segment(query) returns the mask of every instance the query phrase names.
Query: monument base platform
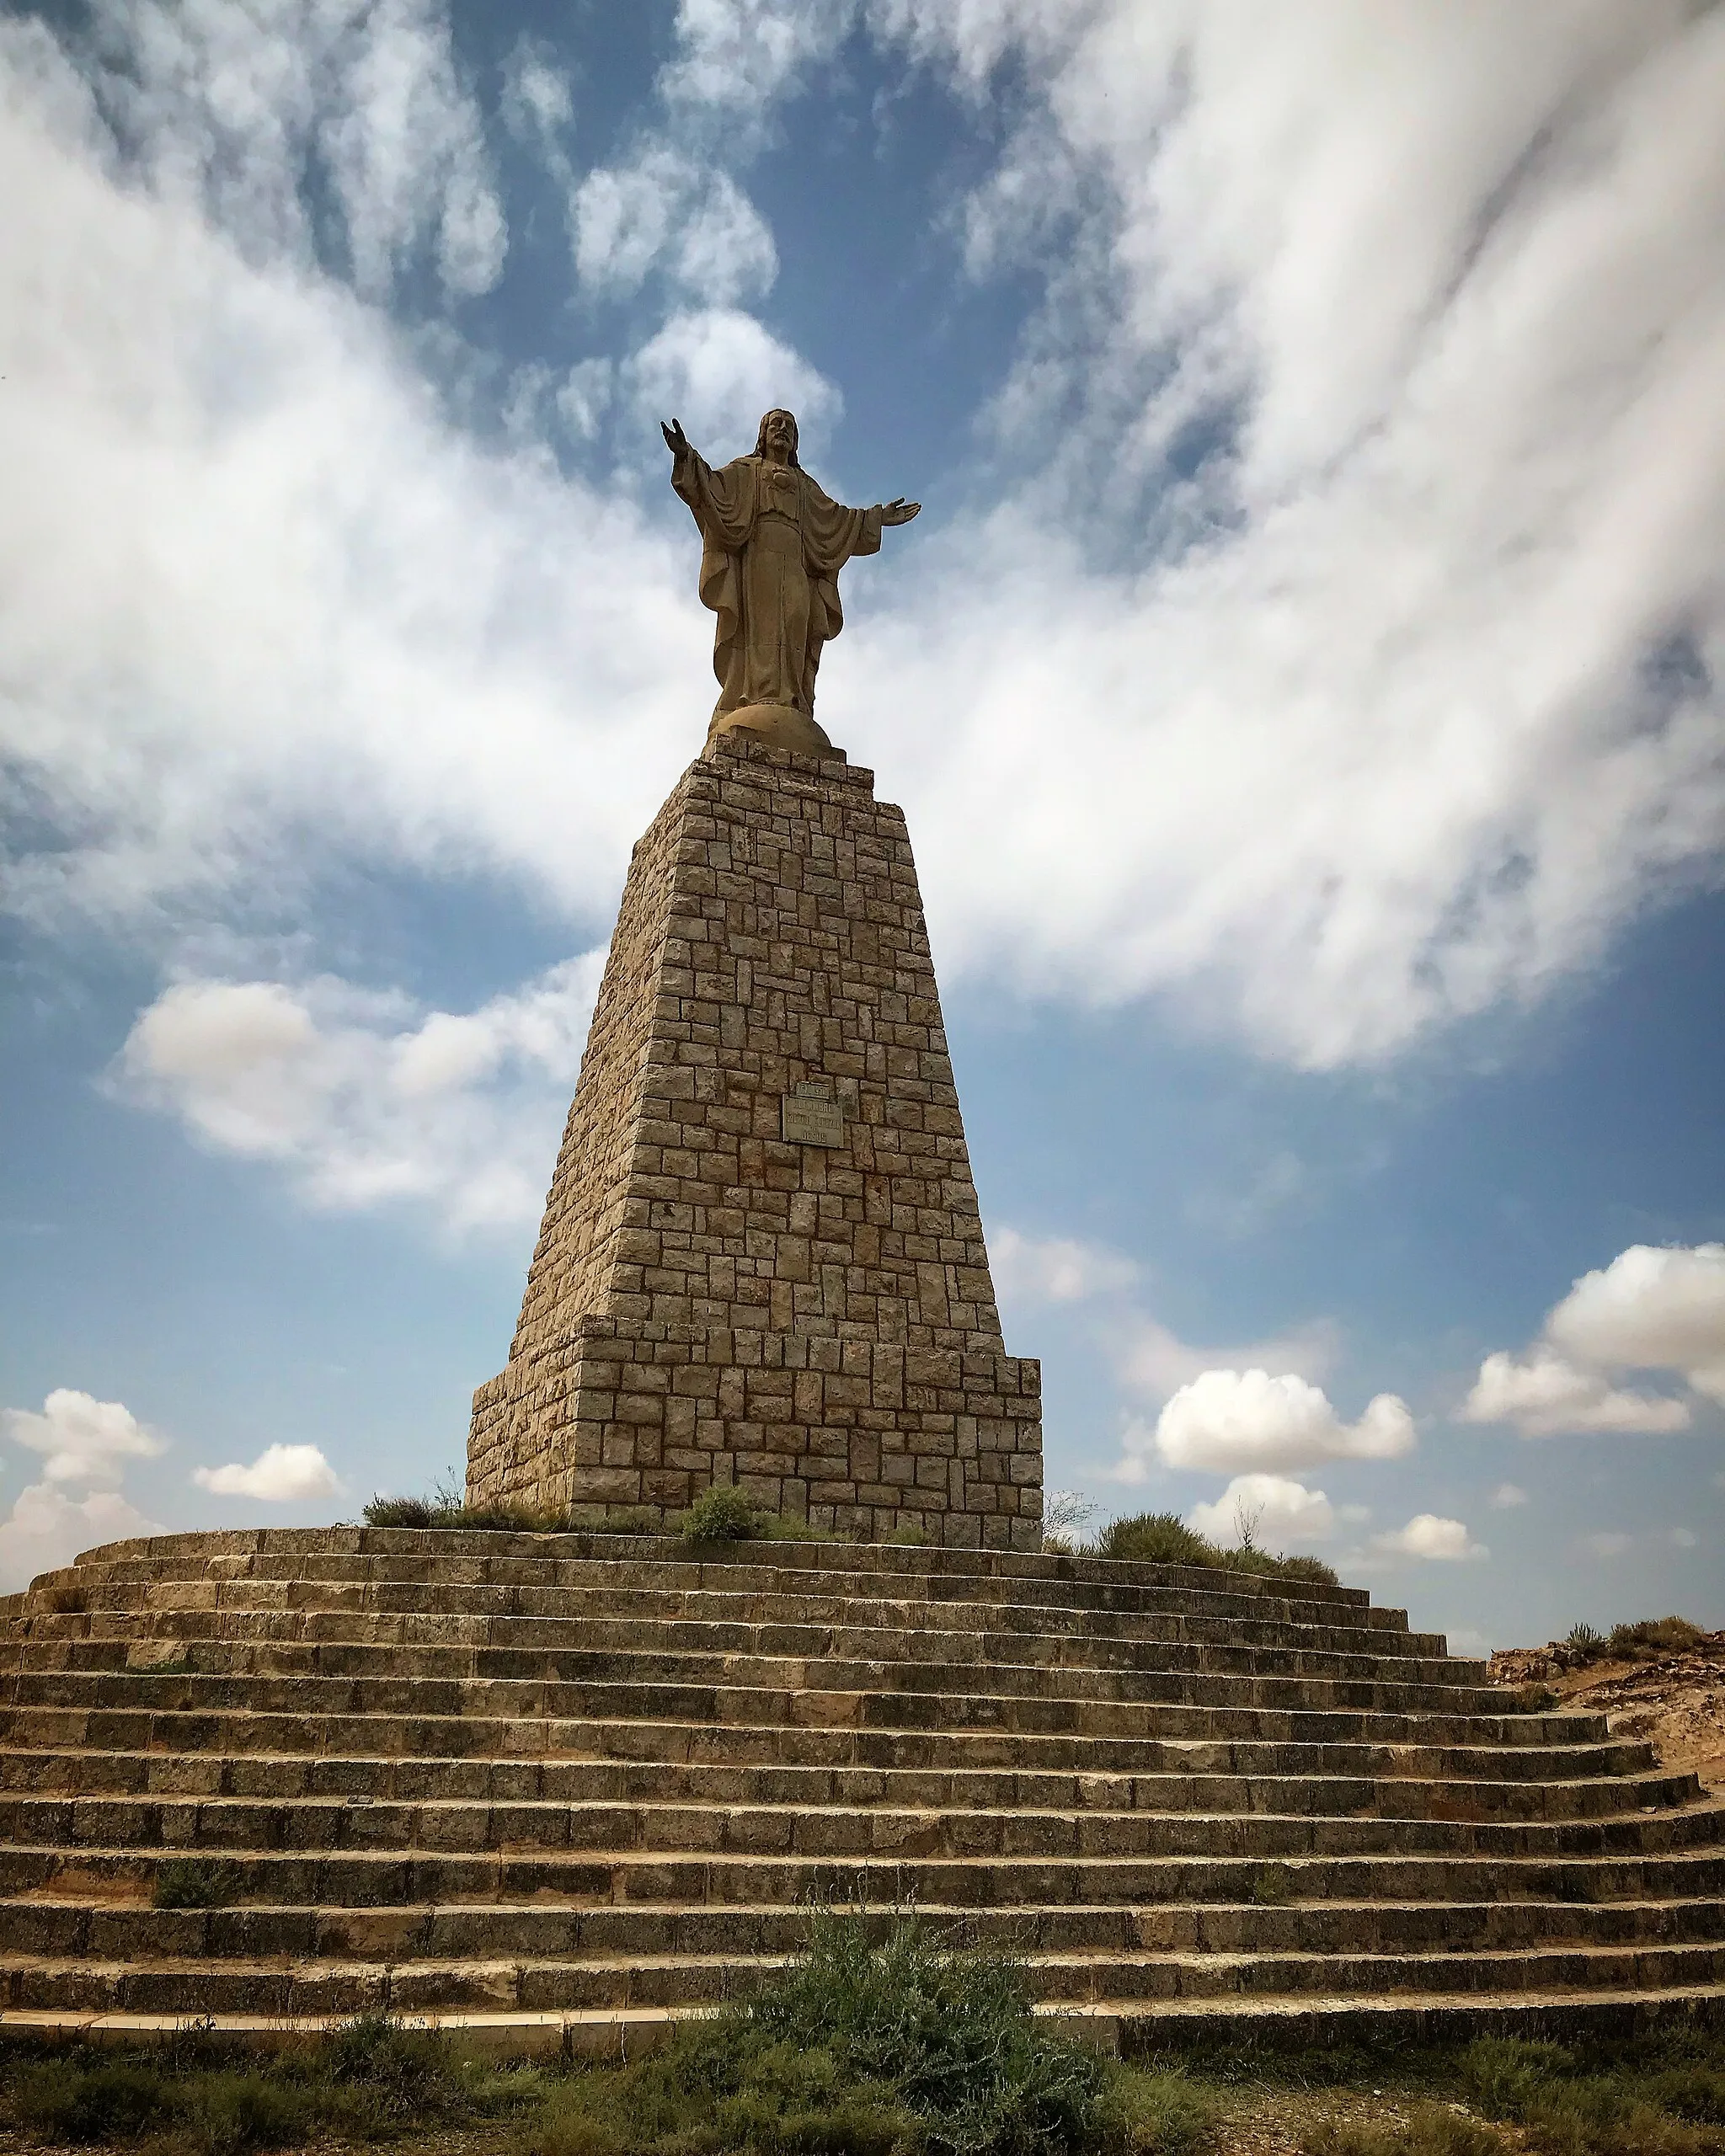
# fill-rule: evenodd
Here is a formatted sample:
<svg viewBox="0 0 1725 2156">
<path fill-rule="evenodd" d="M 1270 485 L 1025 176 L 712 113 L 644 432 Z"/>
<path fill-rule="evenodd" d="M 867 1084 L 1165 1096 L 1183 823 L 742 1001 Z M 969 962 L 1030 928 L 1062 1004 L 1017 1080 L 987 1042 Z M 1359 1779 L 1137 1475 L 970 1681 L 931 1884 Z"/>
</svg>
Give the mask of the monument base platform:
<svg viewBox="0 0 1725 2156">
<path fill-rule="evenodd" d="M 1035 1550 L 1040 1547 L 1039 1364 L 987 1350 L 914 1349 L 881 1342 L 592 1315 L 516 1362 L 476 1393 L 469 1459 L 470 1503 L 521 1502 L 600 1522 L 617 1509 L 646 1508 L 663 1517 L 681 1510 L 709 1486 L 732 1483 L 765 1508 L 864 1541 L 917 1531 L 938 1547 Z"/>
<path fill-rule="evenodd" d="M 912 1908 L 943 1939 L 1012 1956 L 1040 2013 L 1131 2053 L 1185 2036 L 1228 2043 L 1620 2037 L 1725 2016 L 1725 1810 L 1598 1713 L 1532 1710 L 1360 1591 L 1311 1581 L 1014 1552 L 766 1541 L 702 1550 L 669 1538 L 342 1528 L 188 1534 L 109 1545 L 0 1604 L 0 2036 L 158 2037 L 192 2019 L 235 2040 L 279 2044 L 366 2013 L 430 2021 L 467 2049 L 636 2054 L 679 2017 L 742 1999 L 804 1946 L 816 1911 L 849 1908 L 876 1934 Z M 220 1906 L 163 1906 L 166 1876 L 220 1878 Z"/>
</svg>

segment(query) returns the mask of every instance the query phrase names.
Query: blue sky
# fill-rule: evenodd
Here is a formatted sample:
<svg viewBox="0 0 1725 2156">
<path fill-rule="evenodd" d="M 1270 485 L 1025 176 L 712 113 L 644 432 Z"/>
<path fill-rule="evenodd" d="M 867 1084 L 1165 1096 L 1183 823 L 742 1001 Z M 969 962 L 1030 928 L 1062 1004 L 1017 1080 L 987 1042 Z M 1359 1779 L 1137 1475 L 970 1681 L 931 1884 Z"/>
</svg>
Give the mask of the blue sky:
<svg viewBox="0 0 1725 2156">
<path fill-rule="evenodd" d="M 1108 1513 L 1172 1507 L 1227 1535 L 1242 1502 L 1271 1543 L 1310 1550 L 1473 1647 L 1673 1609 L 1725 1623 L 1725 1131 L 1722 1127 L 1725 373 L 1725 19 L 1674 5 L 1557 0 L 1520 12 L 1307 0 L 1274 14 L 1223 0 L 717 0 L 447 9 L 435 0 L 129 5 L 0 18 L 0 741 L 4 758 L 0 1586 L 136 1527 L 351 1518 L 373 1489 L 422 1488 L 462 1456 L 468 1393 L 502 1364 L 629 846 L 699 743 L 711 696 L 709 626 L 655 422 L 674 413 L 716 459 L 745 449 L 767 404 L 798 410 L 809 467 L 846 501 L 920 497 L 924 516 L 846 575 L 846 631 L 823 664 L 820 719 L 910 815 L 1010 1348 L 1044 1358 L 1048 1481 Z"/>
</svg>

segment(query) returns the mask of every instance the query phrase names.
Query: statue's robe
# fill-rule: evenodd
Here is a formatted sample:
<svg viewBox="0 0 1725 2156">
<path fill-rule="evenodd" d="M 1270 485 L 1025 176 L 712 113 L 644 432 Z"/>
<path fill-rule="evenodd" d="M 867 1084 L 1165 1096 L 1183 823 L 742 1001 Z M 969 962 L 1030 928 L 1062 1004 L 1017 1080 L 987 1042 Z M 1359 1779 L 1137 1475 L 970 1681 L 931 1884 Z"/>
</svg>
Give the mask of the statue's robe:
<svg viewBox="0 0 1725 2156">
<path fill-rule="evenodd" d="M 821 646 L 843 628 L 836 578 L 844 562 L 880 549 L 881 510 L 850 508 L 833 502 L 804 472 L 750 454 L 715 470 L 691 449 L 673 470 L 673 486 L 692 510 L 704 542 L 699 586 L 700 598 L 718 616 L 713 667 L 721 690 L 713 717 L 758 703 L 789 706 L 811 718 Z"/>
</svg>

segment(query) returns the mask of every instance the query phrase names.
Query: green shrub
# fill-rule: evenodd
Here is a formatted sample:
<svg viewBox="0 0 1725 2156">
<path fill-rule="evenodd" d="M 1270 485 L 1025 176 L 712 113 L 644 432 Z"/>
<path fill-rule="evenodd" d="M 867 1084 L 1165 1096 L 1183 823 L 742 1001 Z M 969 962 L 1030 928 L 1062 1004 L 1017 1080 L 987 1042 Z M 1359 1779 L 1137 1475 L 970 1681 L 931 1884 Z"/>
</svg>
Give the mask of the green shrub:
<svg viewBox="0 0 1725 2156">
<path fill-rule="evenodd" d="M 1715 2156 L 1722 2143 L 1713 2128 L 1725 2115 L 1725 2076 L 1711 2061 L 1649 2070 L 1638 2064 L 1636 2047 L 1617 2057 L 1592 2047 L 1585 2057 L 1560 2045 L 1481 2039 L 1467 2047 L 1460 2061 L 1460 2080 L 1480 2110 L 1519 2125 L 1541 2156 Z"/>
<path fill-rule="evenodd" d="M 604 1534 L 627 1536 L 664 1536 L 670 1532 L 661 1516 L 649 1507 L 623 1508 L 606 1513 L 592 1531 Z"/>
<path fill-rule="evenodd" d="M 1249 1890 L 1251 1900 L 1258 1906 L 1268 1907 L 1286 1906 L 1295 1899 L 1295 1875 L 1286 1865 L 1273 1863 L 1260 1866 L 1252 1876 Z"/>
<path fill-rule="evenodd" d="M 1633 1661 L 1649 1660 L 1691 1649 L 1706 1636 L 1701 1627 L 1674 1614 L 1662 1619 L 1616 1625 L 1604 1643 L 1607 1658 Z"/>
<path fill-rule="evenodd" d="M 1215 1562 L 1217 1549 L 1171 1511 L 1118 1518 L 1107 1524 L 1088 1545 L 1089 1554 L 1111 1559 L 1146 1563 L 1202 1566 Z"/>
<path fill-rule="evenodd" d="M 1398 2119 L 1365 2121 L 1330 2119 L 1318 2121 L 1305 2132 L 1299 2143 L 1300 2156 L 1510 2156 L 1516 2145 L 1499 2131 L 1469 2116 L 1438 2104 L 1422 2104 Z"/>
<path fill-rule="evenodd" d="M 1559 1705 L 1559 1695 L 1548 1686 L 1535 1679 L 1514 1688 L 1506 1695 L 1506 1710 L 1530 1714 L 1547 1712 Z"/>
<path fill-rule="evenodd" d="M 1594 1627 L 1585 1622 L 1579 1622 L 1572 1627 L 1563 1643 L 1568 1649 L 1589 1661 L 1598 1658 L 1605 1648 L 1605 1636 Z"/>
<path fill-rule="evenodd" d="M 153 1906 L 164 1909 L 213 1908 L 227 1906 L 237 1899 L 243 1882 L 239 1869 L 229 1861 L 201 1857 L 171 1860 L 159 1867 L 154 1881 Z"/>
<path fill-rule="evenodd" d="M 190 2139 L 209 2156 L 235 2156 L 243 2150 L 279 2148 L 304 2138 L 318 2110 L 311 2092 L 254 2072 L 232 2071 L 203 2074 L 184 2081 L 176 2088 L 174 2108 Z"/>
<path fill-rule="evenodd" d="M 1222 2107 L 1215 2092 L 1194 2082 L 1178 2067 L 1153 2071 L 1120 2069 L 1111 2074 L 1102 2103 L 1103 2148 L 1128 2153 L 1128 2156 L 1194 2156 L 1213 2145 Z"/>
<path fill-rule="evenodd" d="M 13 2102 L 19 2121 L 28 2132 L 51 2143 L 83 2143 L 139 2137 L 159 2123 L 166 2105 L 166 2091 L 162 2073 L 152 2067 L 130 2060 L 91 2063 L 55 2058 L 24 2068 L 13 2089 Z"/>
<path fill-rule="evenodd" d="M 681 1521 L 681 1534 L 692 1542 L 716 1543 L 745 1541 L 761 1538 L 766 1527 L 766 1516 L 761 1508 L 734 1486 L 714 1486 L 696 1499 Z"/>
<path fill-rule="evenodd" d="M 1007 1956 L 943 1951 L 918 1919 L 899 1919 L 879 1944 L 870 1942 L 860 1922 L 823 1914 L 812 1924 L 809 1950 L 759 1993 L 748 2010 L 751 2034 L 800 2053 L 826 2052 L 846 2078 L 884 2090 L 917 2121 L 921 2145 L 934 2156 L 1051 2156 L 1089 2148 L 1101 2132 L 1106 2071 L 1100 2060 L 1043 2032 L 1032 2016 L 1023 1969 Z"/>
<path fill-rule="evenodd" d="M 1135 1562 L 1200 1566 L 1330 1585 L 1338 1582 L 1334 1570 L 1316 1558 L 1306 1556 L 1277 1556 L 1251 1545 L 1225 1549 L 1195 1531 L 1172 1511 L 1129 1517 L 1108 1523 L 1079 1554 Z"/>
</svg>

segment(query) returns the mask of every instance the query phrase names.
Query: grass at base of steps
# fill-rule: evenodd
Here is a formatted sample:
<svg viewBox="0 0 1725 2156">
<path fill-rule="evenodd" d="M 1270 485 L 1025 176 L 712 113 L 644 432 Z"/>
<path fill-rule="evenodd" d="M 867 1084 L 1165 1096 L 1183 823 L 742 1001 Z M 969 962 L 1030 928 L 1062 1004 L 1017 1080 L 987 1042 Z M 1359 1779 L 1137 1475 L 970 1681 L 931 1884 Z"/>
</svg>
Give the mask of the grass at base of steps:
<svg viewBox="0 0 1725 2156">
<path fill-rule="evenodd" d="M 626 2062 L 494 2064 L 463 2056 L 436 2031 L 370 2018 L 259 2054 L 199 2024 L 126 2051 L 21 2039 L 0 2050 L 0 2156 L 66 2147 L 142 2149 L 155 2156 L 248 2156 L 254 2151 L 393 2146 L 409 2156 L 1725 2156 L 1725 2035 L 1691 2026 L 1620 2042 L 1551 2043 L 1487 2036 L 1448 2050 L 1337 2040 L 1301 2048 L 1236 2041 L 1141 2052 L 1127 2063 L 1078 2047 L 1031 2015 L 1021 1970 L 1009 1956 L 947 1951 L 913 1916 L 872 1942 L 854 1919 L 817 1918 L 809 1949 L 748 2005 L 684 2022 L 647 2054 Z"/>
</svg>

